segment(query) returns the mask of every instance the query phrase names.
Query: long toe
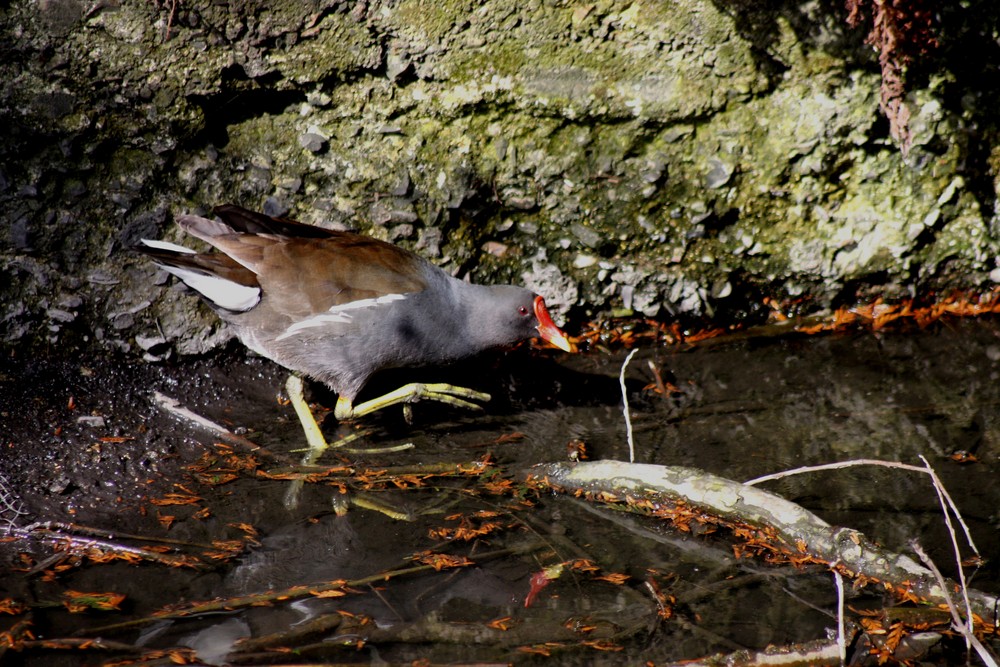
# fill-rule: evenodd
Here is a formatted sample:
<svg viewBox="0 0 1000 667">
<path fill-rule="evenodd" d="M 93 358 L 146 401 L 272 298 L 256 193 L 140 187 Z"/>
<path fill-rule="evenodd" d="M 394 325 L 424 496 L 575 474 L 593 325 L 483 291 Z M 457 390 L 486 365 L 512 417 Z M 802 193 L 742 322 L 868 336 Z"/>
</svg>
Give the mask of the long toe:
<svg viewBox="0 0 1000 667">
<path fill-rule="evenodd" d="M 480 406 L 471 401 L 487 402 L 491 399 L 490 395 L 462 387 L 440 383 L 425 384 L 421 383 L 412 383 L 375 399 L 369 400 L 356 406 L 346 399 L 339 399 L 334 415 L 339 419 L 348 419 L 363 416 L 395 404 L 410 404 L 423 400 L 433 400 L 465 409 L 482 410 Z"/>
<path fill-rule="evenodd" d="M 422 397 L 432 398 L 434 400 L 442 400 L 438 397 L 443 395 L 453 397 L 484 402 L 490 401 L 492 397 L 488 394 L 459 386 L 442 383 L 432 383 L 417 386 L 421 387 L 420 392 Z"/>
</svg>

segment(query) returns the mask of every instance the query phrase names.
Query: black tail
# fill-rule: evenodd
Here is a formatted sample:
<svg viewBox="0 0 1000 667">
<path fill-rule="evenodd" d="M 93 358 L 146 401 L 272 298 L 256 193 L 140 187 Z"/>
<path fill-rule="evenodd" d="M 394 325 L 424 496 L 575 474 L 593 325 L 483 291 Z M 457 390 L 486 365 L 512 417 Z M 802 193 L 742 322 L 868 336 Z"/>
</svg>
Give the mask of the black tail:
<svg viewBox="0 0 1000 667">
<path fill-rule="evenodd" d="M 285 219 L 272 217 L 231 204 L 224 204 L 214 208 L 212 212 L 235 231 L 252 234 L 270 234 L 282 236 L 304 238 L 327 238 L 334 234 L 330 230 Z"/>
</svg>

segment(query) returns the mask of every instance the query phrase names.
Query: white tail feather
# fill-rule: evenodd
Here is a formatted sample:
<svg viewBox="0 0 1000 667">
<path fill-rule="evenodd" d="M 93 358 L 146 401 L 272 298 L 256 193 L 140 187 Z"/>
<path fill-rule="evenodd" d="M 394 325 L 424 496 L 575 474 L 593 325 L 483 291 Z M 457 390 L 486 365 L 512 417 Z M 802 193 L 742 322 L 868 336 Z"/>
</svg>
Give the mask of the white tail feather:
<svg viewBox="0 0 1000 667">
<path fill-rule="evenodd" d="M 260 288 L 240 284 L 218 276 L 190 269 L 160 264 L 161 268 L 182 280 L 187 285 L 201 294 L 211 302 L 219 307 L 236 312 L 243 312 L 251 309 L 259 303 L 261 292 Z"/>
<path fill-rule="evenodd" d="M 145 245 L 149 247 L 167 251 L 170 251 L 187 254 L 197 254 L 194 250 L 173 243 L 160 240 L 141 239 L 141 242 Z"/>
</svg>

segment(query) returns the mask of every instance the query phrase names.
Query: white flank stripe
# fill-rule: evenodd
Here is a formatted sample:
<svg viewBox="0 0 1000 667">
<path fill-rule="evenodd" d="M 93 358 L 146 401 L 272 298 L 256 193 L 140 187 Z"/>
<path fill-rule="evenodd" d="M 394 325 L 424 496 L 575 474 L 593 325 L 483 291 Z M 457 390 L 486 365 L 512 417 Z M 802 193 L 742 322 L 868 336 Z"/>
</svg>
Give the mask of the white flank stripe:
<svg viewBox="0 0 1000 667">
<path fill-rule="evenodd" d="M 351 322 L 353 317 L 350 311 L 372 308 L 400 300 L 405 299 L 407 295 L 399 294 L 390 294 L 371 299 L 364 299 L 332 307 L 327 312 L 296 323 L 288 327 L 284 333 L 279 336 L 274 340 L 281 340 L 302 332 L 308 329 L 322 326 L 326 324 L 342 324 Z"/>
<path fill-rule="evenodd" d="M 164 270 L 176 276 L 193 289 L 197 291 L 219 307 L 238 312 L 244 312 L 255 306 L 260 300 L 261 288 L 242 285 L 220 277 L 177 267 L 160 265 Z"/>
<path fill-rule="evenodd" d="M 153 248 L 187 254 L 197 254 L 194 250 L 173 243 L 160 240 L 141 239 L 141 242 L 145 245 Z"/>
</svg>

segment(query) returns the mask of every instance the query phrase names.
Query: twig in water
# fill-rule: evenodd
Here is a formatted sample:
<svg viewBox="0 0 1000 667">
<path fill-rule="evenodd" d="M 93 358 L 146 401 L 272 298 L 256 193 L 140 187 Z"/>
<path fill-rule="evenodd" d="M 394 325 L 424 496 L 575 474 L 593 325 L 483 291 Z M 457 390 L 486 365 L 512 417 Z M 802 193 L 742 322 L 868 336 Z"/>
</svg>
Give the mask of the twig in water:
<svg viewBox="0 0 1000 667">
<path fill-rule="evenodd" d="M 163 409 L 206 430 L 227 442 L 244 449 L 247 453 L 261 455 L 276 461 L 287 464 L 293 464 L 293 459 L 278 453 L 272 452 L 264 447 L 246 438 L 233 433 L 224 427 L 180 405 L 179 401 L 154 390 L 153 397 L 155 402 Z"/>
<path fill-rule="evenodd" d="M 966 537 L 967 542 L 974 553 L 979 556 L 979 552 L 972 539 L 971 532 L 961 515 L 956 504 L 947 491 L 943 483 L 923 455 L 918 456 L 924 462 L 927 474 L 931 477 L 935 490 L 938 491 L 939 497 L 942 501 L 943 507 L 946 501 L 948 506 L 963 529 Z"/>
<path fill-rule="evenodd" d="M 839 652 L 841 666 L 843 667 L 846 662 L 846 642 L 844 609 L 845 607 L 845 594 L 843 577 L 837 569 L 832 569 L 833 574 L 838 596 L 837 621 L 838 622 L 837 635 L 837 644 Z"/>
<path fill-rule="evenodd" d="M 965 607 L 966 618 L 971 620 L 973 616 L 962 560 L 961 550 L 951 518 L 952 513 L 964 530 L 968 544 L 977 557 L 979 552 L 972 539 L 971 532 L 961 515 L 956 505 L 940 479 L 925 457 L 920 455 L 924 467 L 894 462 L 864 459 L 841 462 L 817 466 L 810 466 L 761 477 L 744 483 L 750 485 L 799 473 L 842 468 L 860 465 L 869 465 L 899 469 L 927 474 L 938 497 L 944 519 L 955 555 L 958 577 Z M 914 542 L 914 549 L 925 563 L 944 584 L 939 572 L 920 550 L 918 545 Z M 967 647 L 971 647 L 972 636 L 968 626 L 962 625 L 963 629 L 959 628 L 957 619 L 956 626 L 965 636 Z M 957 612 L 953 607 L 951 597 L 945 593 L 954 618 L 958 619 Z M 843 586 L 835 570 L 838 577 L 838 586 Z"/>
<path fill-rule="evenodd" d="M 124 559 L 135 558 L 175 567 L 187 567 L 199 570 L 207 570 L 211 567 L 197 556 L 161 553 L 153 550 L 130 546 L 107 539 L 92 537 L 82 537 L 65 532 L 58 525 L 54 530 L 43 523 L 23 528 L 16 528 L 9 532 L 10 536 L 23 540 L 37 539 L 62 549 L 68 553 L 97 558 L 103 558 L 110 554 Z M 36 567 L 28 574 L 33 574 Z"/>
<path fill-rule="evenodd" d="M 989 667 L 998 667 L 998 664 L 987 648 L 976 638 L 972 630 L 972 619 L 971 612 L 965 621 L 960 616 L 948 590 L 948 585 L 940 571 L 915 539 L 909 544 L 925 566 L 931 571 L 938 582 L 952 617 L 953 628 L 965 637 L 967 645 L 973 647 L 983 662 Z M 963 591 L 966 590 L 963 583 Z"/>
<path fill-rule="evenodd" d="M 978 557 L 980 554 L 972 539 L 971 532 L 961 515 L 955 503 L 934 470 L 930 466 L 924 457 L 919 457 L 925 462 L 923 467 L 899 462 L 870 459 L 857 459 L 813 466 L 806 466 L 759 477 L 743 482 L 746 486 L 753 486 L 766 481 L 771 481 L 804 473 L 832 470 L 858 466 L 871 466 L 910 471 L 929 475 L 933 486 L 938 494 L 946 516 L 949 508 L 963 528 L 968 545 Z"/>
<path fill-rule="evenodd" d="M 768 481 L 772 481 L 800 474 L 867 465 L 905 470 L 916 472 L 927 473 L 926 469 L 922 467 L 904 463 L 871 459 L 856 459 L 847 461 L 810 466 L 805 466 L 758 477 L 743 482 L 744 485 L 753 486 Z"/>
<path fill-rule="evenodd" d="M 961 552 L 950 515 L 954 514 L 957 520 L 963 528 L 968 543 L 973 552 L 978 556 L 979 552 L 972 539 L 971 533 L 953 500 L 948 493 L 942 482 L 925 457 L 920 455 L 924 467 L 894 462 L 864 459 L 841 462 L 819 466 L 810 466 L 761 477 L 744 483 L 748 485 L 753 485 L 763 481 L 777 479 L 789 475 L 820 470 L 842 468 L 860 465 L 869 465 L 920 472 L 928 475 L 939 501 L 955 554 L 958 576 L 968 618 L 972 617 L 971 603 L 968 597 L 968 589 L 962 562 Z"/>
<path fill-rule="evenodd" d="M 938 496 L 944 518 L 955 556 L 958 576 L 965 606 L 966 616 L 970 628 L 972 616 L 971 604 L 968 595 L 968 588 L 962 563 L 962 558 L 960 548 L 944 495 L 944 487 L 924 456 L 919 456 L 924 463 L 931 478 L 932 484 Z M 969 638 L 970 631 L 966 636 L 967 649 L 970 645 Z M 953 509 L 961 522 L 961 518 L 953 507 Z M 950 607 L 951 603 L 949 595 L 948 600 Z M 939 572 L 935 575 L 940 577 Z"/>
<path fill-rule="evenodd" d="M 634 463 L 635 459 L 634 451 L 633 432 L 625 383 L 625 372 L 629 363 L 638 350 L 637 348 L 632 350 L 626 358 L 622 366 L 619 378 L 623 401 L 624 405 L 623 410 L 626 426 L 630 458 L 630 463 Z"/>
<path fill-rule="evenodd" d="M 230 613 L 240 609 L 312 597 L 321 597 L 332 592 L 357 593 L 359 588 L 374 583 L 383 583 L 393 579 L 440 570 L 435 565 L 421 564 L 402 567 L 351 580 L 338 580 L 295 585 L 279 590 L 270 590 L 227 598 L 217 598 L 207 601 L 196 601 L 168 607 L 148 616 L 97 627 L 88 628 L 86 632 L 101 634 L 138 627 L 165 620 L 197 617 L 206 614 L 221 612 Z M 540 542 L 532 542 L 520 546 L 496 550 L 476 555 L 471 559 L 472 563 L 480 564 L 487 561 L 510 556 L 530 553 L 547 545 Z"/>
<path fill-rule="evenodd" d="M 527 483 L 537 489 L 548 489 L 685 524 L 695 521 L 711 521 L 713 525 L 740 531 L 750 530 L 778 556 L 785 554 L 792 561 L 800 564 L 809 562 L 837 568 L 844 575 L 859 581 L 876 581 L 905 599 L 935 603 L 943 600 L 942 590 L 932 573 L 908 556 L 886 550 L 850 528 L 835 528 L 807 510 L 776 495 L 701 471 L 680 467 L 647 465 L 608 460 L 594 462 L 538 464 L 532 467 L 526 478 Z M 975 590 L 968 590 L 975 621 L 993 626 L 997 612 L 997 597 Z M 923 467 L 908 466 L 912 469 L 927 474 Z M 889 467 L 908 468 L 899 464 Z"/>
<path fill-rule="evenodd" d="M 669 397 L 666 387 L 661 374 L 655 363 L 651 359 L 646 361 L 650 370 L 653 375 L 657 393 L 665 399 Z"/>
</svg>

